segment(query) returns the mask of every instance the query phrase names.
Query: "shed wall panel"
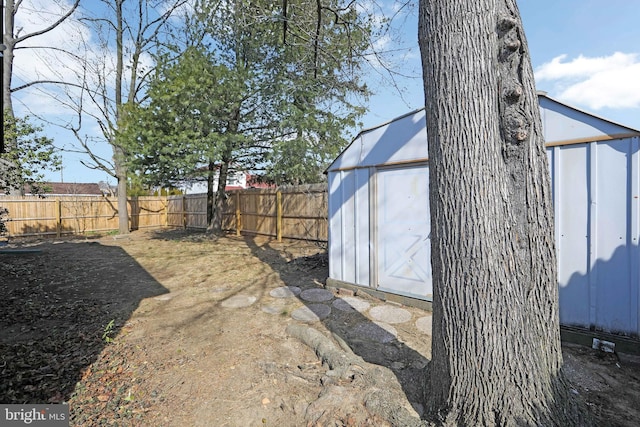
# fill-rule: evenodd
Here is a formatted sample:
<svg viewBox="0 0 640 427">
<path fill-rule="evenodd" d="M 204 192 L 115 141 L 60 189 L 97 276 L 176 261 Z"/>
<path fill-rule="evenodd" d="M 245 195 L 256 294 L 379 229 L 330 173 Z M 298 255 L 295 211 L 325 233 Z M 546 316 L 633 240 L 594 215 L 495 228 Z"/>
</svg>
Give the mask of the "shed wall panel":
<svg viewBox="0 0 640 427">
<path fill-rule="evenodd" d="M 636 325 L 636 332 L 640 337 L 640 137 L 631 138 L 631 197 L 630 202 L 631 206 L 630 231 L 631 261 L 630 272 L 631 292 L 630 299 L 632 318 L 632 323 Z M 635 304 L 635 310 L 633 310 L 633 304 Z"/>
<path fill-rule="evenodd" d="M 355 175 L 355 171 L 342 171 L 342 179 L 341 196 L 343 207 L 341 211 L 341 216 L 343 243 L 342 248 L 343 276 L 342 280 L 356 284 L 355 275 L 355 261 L 356 251 L 355 240 L 356 208 L 354 191 L 356 184 Z"/>
<path fill-rule="evenodd" d="M 638 196 L 639 181 L 638 172 L 638 137 L 616 140 L 556 147 L 549 149 L 554 196 L 556 237 L 558 256 L 560 319 L 563 325 L 577 326 L 610 332 L 640 335 L 640 322 L 638 318 L 640 307 L 639 287 L 640 253 L 638 246 L 638 225 L 639 219 Z"/>
<path fill-rule="evenodd" d="M 332 172 L 329 176 L 329 242 L 330 277 L 339 280 L 363 286 L 370 286 L 371 282 L 370 273 L 370 227 L 369 218 L 370 214 L 369 179 L 370 173 L 368 169 L 359 169 L 355 170 Z"/>
<path fill-rule="evenodd" d="M 431 299 L 431 285 L 432 281 L 430 257 L 430 227 L 428 197 L 428 167 L 424 165 L 409 167 L 381 169 L 376 173 L 377 187 L 375 205 L 377 211 L 376 236 L 376 245 L 379 254 L 377 266 L 378 272 L 378 285 L 380 290 L 389 291 L 422 299 Z"/>
<path fill-rule="evenodd" d="M 328 218 L 329 226 L 328 245 L 329 267 L 329 276 L 338 280 L 344 280 L 343 269 L 343 253 L 342 251 L 344 238 L 342 231 L 342 212 L 343 208 L 342 189 L 342 172 L 330 172 L 328 175 L 328 188 L 329 192 L 328 203 Z"/>
<path fill-rule="evenodd" d="M 607 121 L 541 96 L 540 101 L 545 138 L 552 143 L 547 149 L 552 184 L 558 264 L 558 276 L 561 324 L 640 336 L 640 139 L 638 131 Z M 423 281 L 429 291 L 404 288 L 386 283 L 398 254 L 408 252 L 412 245 L 410 226 L 394 231 L 394 221 L 387 221 L 410 190 L 411 178 L 399 179 L 384 192 L 380 187 L 379 178 L 386 170 L 408 170 L 427 158 L 425 111 L 417 111 L 384 125 L 361 133 L 329 168 L 330 277 L 336 279 L 382 290 L 429 300 L 431 281 L 409 269 L 402 275 Z M 369 262 L 371 275 L 366 276 L 366 254 L 373 254 Z M 429 217 L 427 205 L 421 214 L 426 224 Z"/>
<path fill-rule="evenodd" d="M 560 314 L 561 323 L 567 325 L 588 326 L 590 321 L 590 296 L 588 235 L 589 223 L 589 186 L 588 152 L 585 144 L 572 146 L 558 147 L 552 149 L 557 157 L 555 164 L 558 166 L 552 179 L 556 195 L 555 200 L 557 240 L 559 293 L 561 301 L 566 301 Z"/>
<path fill-rule="evenodd" d="M 369 186 L 370 169 L 357 169 L 355 172 L 355 198 L 354 203 L 357 220 L 355 224 L 355 266 L 356 284 L 363 286 L 367 286 L 371 283 L 370 274 L 370 243 L 371 239 L 370 232 L 370 206 L 371 206 Z"/>
<path fill-rule="evenodd" d="M 632 263 L 631 255 L 634 250 L 630 240 L 631 200 L 631 141 L 627 140 L 614 143 L 602 143 L 594 144 L 596 154 L 594 199 L 595 211 L 594 223 L 598 226 L 593 241 L 591 250 L 596 256 L 592 264 L 596 293 L 595 318 L 591 322 L 607 331 L 627 330 L 633 327 L 632 322 L 632 309 L 638 310 L 630 304 L 632 288 L 630 270 Z"/>
</svg>

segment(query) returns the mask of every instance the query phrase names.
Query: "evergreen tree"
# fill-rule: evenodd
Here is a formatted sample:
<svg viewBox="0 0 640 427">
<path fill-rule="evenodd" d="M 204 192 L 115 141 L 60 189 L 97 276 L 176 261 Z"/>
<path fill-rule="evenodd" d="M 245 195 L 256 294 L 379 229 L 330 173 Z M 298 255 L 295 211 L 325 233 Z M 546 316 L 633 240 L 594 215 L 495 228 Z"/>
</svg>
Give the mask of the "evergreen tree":
<svg viewBox="0 0 640 427">
<path fill-rule="evenodd" d="M 28 184 L 35 193 L 44 192 L 45 189 L 41 183 L 44 179 L 43 170 L 59 170 L 61 162 L 60 157 L 51 139 L 41 135 L 42 129 L 30 123 L 29 118 L 18 118 L 5 109 L 3 116 L 3 140 L 5 147 L 5 152 L 0 153 L 0 162 L 3 166 L 3 172 L 0 176 L 0 193 L 14 189 L 21 189 Z"/>
<path fill-rule="evenodd" d="M 363 111 L 352 101 L 369 93 L 366 86 L 359 81 L 360 66 L 373 31 L 358 14 L 353 2 L 343 8 L 338 0 L 314 1 L 295 0 L 276 4 L 270 1 L 225 0 L 196 2 L 192 19 L 182 40 L 188 47 L 183 56 L 157 73 L 148 95 L 150 102 L 130 122 L 122 144 L 136 143 L 139 147 L 131 150 L 138 172 L 157 178 L 156 183 L 185 178 L 193 170 L 206 165 L 210 178 L 215 171 L 221 184 L 211 202 L 210 231 L 218 233 L 221 225 L 220 205 L 229 168 L 259 171 L 268 180 L 278 183 L 295 183 L 317 181 L 327 164 L 347 142 L 346 129 L 352 128 Z M 167 58 L 161 56 L 158 65 Z"/>
</svg>

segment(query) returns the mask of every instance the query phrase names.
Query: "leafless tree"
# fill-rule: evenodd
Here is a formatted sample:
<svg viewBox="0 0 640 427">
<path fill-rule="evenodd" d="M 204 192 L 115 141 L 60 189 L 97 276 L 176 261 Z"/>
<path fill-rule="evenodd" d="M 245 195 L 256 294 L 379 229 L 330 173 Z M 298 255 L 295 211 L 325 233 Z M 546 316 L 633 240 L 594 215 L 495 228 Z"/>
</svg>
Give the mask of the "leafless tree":
<svg viewBox="0 0 640 427">
<path fill-rule="evenodd" d="M 82 87 L 80 94 L 69 96 L 69 106 L 77 113 L 77 121 L 68 127 L 76 137 L 80 151 L 88 155 L 90 159 L 84 166 L 105 171 L 117 180 L 119 232 L 124 234 L 129 232 L 127 201 L 128 170 L 126 164 L 126 154 L 117 141 L 117 135 L 125 104 L 138 104 L 144 96 L 146 80 L 152 70 L 151 55 L 155 47 L 163 42 L 166 32 L 170 30 L 172 16 L 187 4 L 187 0 L 152 1 L 148 0 L 102 0 L 96 3 L 90 12 L 86 11 L 80 19 L 99 41 L 87 46 L 89 52 L 82 67 L 77 69 L 76 73 Z M 97 123 L 100 130 L 98 145 L 108 144 L 112 148 L 112 157 L 108 158 L 95 150 L 95 139 L 86 128 L 88 123 Z"/>
<path fill-rule="evenodd" d="M 15 18 L 23 2 L 22 0 L 5 0 L 4 5 L 3 35 L 2 82 L 2 102 L 3 118 L 5 113 L 12 121 L 15 117 L 12 99 L 12 94 L 17 91 L 34 85 L 50 83 L 64 83 L 64 81 L 41 80 L 37 79 L 23 84 L 17 87 L 12 87 L 15 51 L 22 48 L 25 41 L 36 38 L 42 38 L 62 24 L 77 10 L 80 0 L 75 0 L 70 6 L 63 2 L 58 1 L 54 3 L 59 6 L 60 14 L 55 20 L 34 31 L 23 34 L 23 28 L 15 28 Z M 20 167 L 20 165 L 15 165 L 4 158 L 0 158 L 0 174 L 7 175 L 10 171 Z M 0 153 L 5 153 L 5 134 L 0 141 Z M 18 193 L 23 190 L 12 188 L 11 193 Z M 17 144 L 17 141 L 7 141 L 6 144 Z M 38 49 L 38 47 L 31 46 L 23 48 Z"/>
<path fill-rule="evenodd" d="M 12 87 L 14 57 L 14 53 L 16 49 L 24 48 L 21 45 L 27 40 L 37 37 L 45 36 L 72 16 L 79 6 L 80 0 L 75 0 L 72 5 L 65 9 L 65 2 L 56 1 L 61 11 L 61 15 L 56 20 L 40 29 L 29 33 L 22 34 L 23 28 L 15 28 L 15 16 L 18 13 L 23 2 L 22 0 L 6 0 L 4 7 L 4 20 L 3 43 L 5 47 L 3 54 L 2 87 L 3 108 L 8 110 L 13 117 L 12 93 L 25 88 L 36 84 L 53 83 L 60 83 L 64 85 L 65 81 L 38 80 L 32 81 L 17 87 Z M 25 48 L 30 49 L 38 49 L 38 47 L 30 46 Z"/>
</svg>

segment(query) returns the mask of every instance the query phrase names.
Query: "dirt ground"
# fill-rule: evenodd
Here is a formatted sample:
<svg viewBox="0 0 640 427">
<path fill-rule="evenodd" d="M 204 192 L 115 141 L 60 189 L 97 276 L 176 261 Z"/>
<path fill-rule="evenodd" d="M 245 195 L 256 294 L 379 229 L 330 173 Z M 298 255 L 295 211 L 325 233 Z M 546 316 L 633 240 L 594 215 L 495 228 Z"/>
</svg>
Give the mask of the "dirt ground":
<svg viewBox="0 0 640 427">
<path fill-rule="evenodd" d="M 430 334 L 424 330 L 431 313 L 358 295 L 364 309 L 348 310 L 340 303 L 354 298 L 347 293 L 334 293 L 328 301 L 312 301 L 288 294 L 286 290 L 322 289 L 328 273 L 326 253 L 317 245 L 300 241 L 279 243 L 265 238 L 225 237 L 213 242 L 200 234 L 180 231 L 136 232 L 125 238 L 109 236 L 91 239 L 12 241 L 9 248 L 18 252 L 0 255 L 0 403 L 69 403 L 72 425 L 207 426 L 370 426 L 406 425 L 394 410 L 384 410 L 394 402 L 416 420 L 421 412 L 422 374 L 430 356 Z M 583 396 L 601 425 L 637 425 L 640 415 L 640 364 L 636 358 L 604 353 L 582 347 L 564 345 L 565 369 L 576 393 Z M 402 309 L 411 314 L 406 321 L 391 325 L 373 320 L 370 308 Z M 330 311 L 329 316 L 317 322 L 298 317 L 305 307 L 317 313 Z M 332 361 L 318 356 L 328 344 L 338 357 Z M 295 331 L 318 337 L 321 341 L 303 343 Z M 355 361 L 347 371 L 339 369 L 341 356 Z"/>
</svg>

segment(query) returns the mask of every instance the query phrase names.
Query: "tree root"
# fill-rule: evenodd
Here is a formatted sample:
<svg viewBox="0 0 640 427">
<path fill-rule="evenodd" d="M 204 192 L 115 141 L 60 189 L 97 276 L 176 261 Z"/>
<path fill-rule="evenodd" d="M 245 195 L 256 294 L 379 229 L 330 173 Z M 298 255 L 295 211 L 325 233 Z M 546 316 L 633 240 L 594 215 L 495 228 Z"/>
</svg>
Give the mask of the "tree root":
<svg viewBox="0 0 640 427">
<path fill-rule="evenodd" d="M 335 423 L 336 419 L 345 419 L 350 423 L 354 421 L 360 423 L 364 422 L 379 425 L 416 427 L 428 425 L 418 417 L 417 413 L 411 408 L 397 379 L 390 369 L 368 363 L 353 352 L 345 341 L 341 339 L 337 340 L 341 348 L 335 345 L 332 340 L 314 328 L 305 325 L 291 324 L 286 329 L 288 334 L 298 339 L 311 348 L 328 371 L 321 381 L 325 387 L 318 400 L 310 405 L 305 416 L 310 423 L 324 425 L 328 422 Z"/>
</svg>

